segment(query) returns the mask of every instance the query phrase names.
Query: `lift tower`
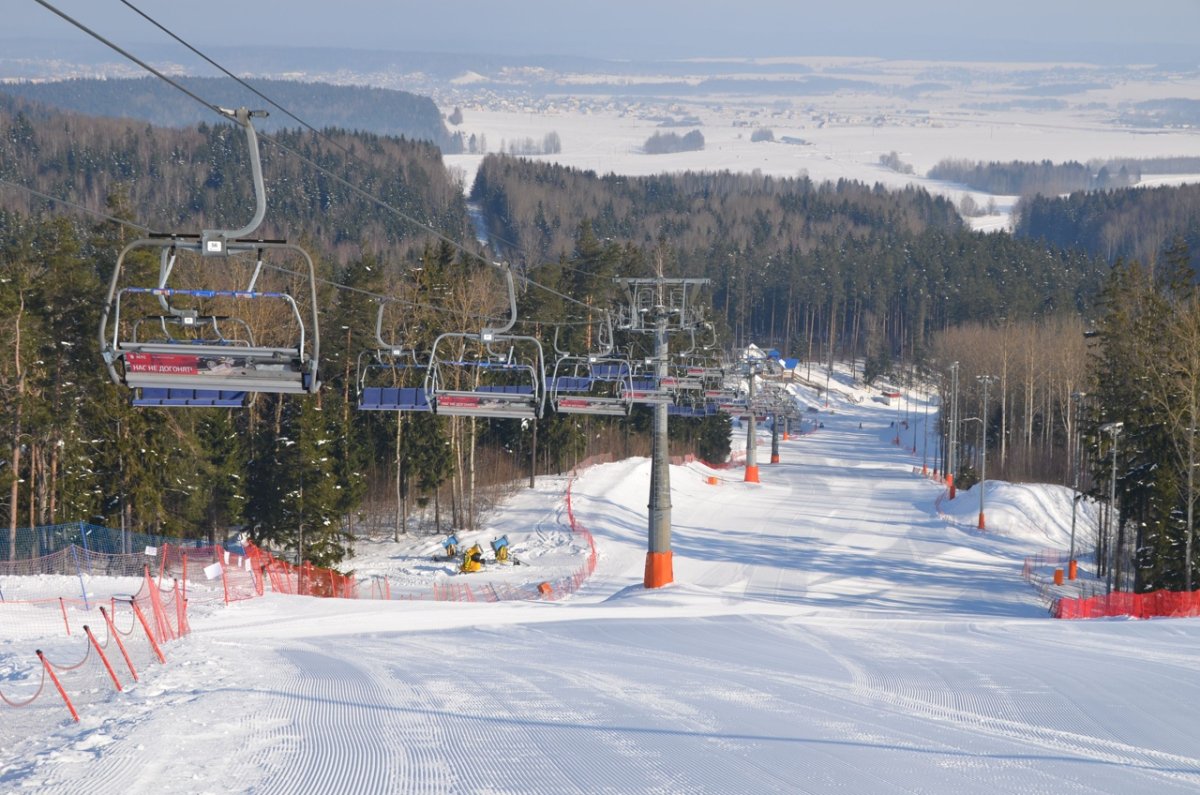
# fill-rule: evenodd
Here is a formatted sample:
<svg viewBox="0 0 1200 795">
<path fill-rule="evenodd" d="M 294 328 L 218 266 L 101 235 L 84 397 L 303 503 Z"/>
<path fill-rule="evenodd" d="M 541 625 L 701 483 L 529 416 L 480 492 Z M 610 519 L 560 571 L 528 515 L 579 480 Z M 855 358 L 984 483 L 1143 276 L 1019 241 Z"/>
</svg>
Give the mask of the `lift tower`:
<svg viewBox="0 0 1200 795">
<path fill-rule="evenodd" d="M 668 339 L 671 333 L 690 332 L 702 322 L 695 299 L 701 287 L 710 283 L 707 279 L 664 278 L 660 269 L 656 278 L 618 278 L 613 280 L 624 287 L 628 303 L 623 325 L 627 331 L 654 334 L 654 354 L 648 361 L 653 364 L 655 386 L 660 388 L 662 379 L 666 377 L 669 353 Z M 672 553 L 670 539 L 671 513 L 668 431 L 668 404 L 662 401 L 653 405 L 653 435 L 651 479 L 649 501 L 649 523 L 648 546 L 644 582 L 645 588 L 658 588 L 673 582 Z"/>
</svg>

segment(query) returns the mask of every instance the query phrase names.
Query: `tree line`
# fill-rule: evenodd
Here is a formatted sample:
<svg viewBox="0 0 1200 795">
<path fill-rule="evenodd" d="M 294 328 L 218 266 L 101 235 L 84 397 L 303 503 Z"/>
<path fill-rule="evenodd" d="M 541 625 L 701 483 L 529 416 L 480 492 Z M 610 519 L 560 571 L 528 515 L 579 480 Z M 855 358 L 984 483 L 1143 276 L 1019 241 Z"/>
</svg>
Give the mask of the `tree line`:
<svg viewBox="0 0 1200 795">
<path fill-rule="evenodd" d="M 1015 235 L 1054 246 L 1070 247 L 1086 251 L 1109 262 L 1120 259 L 1135 260 L 1152 267 L 1159 259 L 1160 253 L 1177 237 L 1182 238 L 1192 253 L 1194 266 L 1200 263 L 1195 258 L 1200 251 L 1200 185 L 1191 185 L 1072 193 L 1064 197 L 1036 196 L 1021 200 L 1016 211 Z"/>
<path fill-rule="evenodd" d="M 971 320 L 1020 319 L 1084 310 L 1099 291 L 1107 265 L 1093 256 L 1007 235 L 967 232 L 950 202 L 913 187 L 894 191 L 850 181 L 822 184 L 755 174 L 691 173 L 645 177 L 604 176 L 554 165 L 490 156 L 481 163 L 471 194 L 483 211 L 491 239 L 512 261 L 537 264 L 571 250 L 579 219 L 587 220 L 597 238 L 646 247 L 662 239 L 674 250 L 678 274 L 711 278 L 713 314 L 734 347 L 755 341 L 810 360 L 869 360 L 873 367 L 927 351 L 931 334 Z"/>
<path fill-rule="evenodd" d="M 117 119 L 66 114 L 0 95 L 0 178 L 91 207 L 103 207 L 111 194 L 124 193 L 138 221 L 158 231 L 197 231 L 202 228 L 239 227 L 251 213 L 254 202 L 244 135 L 230 124 L 202 124 L 178 131 Z M 347 260 L 363 250 L 409 252 L 421 229 L 355 192 L 355 185 L 407 215 L 459 239 L 466 239 L 469 223 L 461 188 L 443 166 L 440 152 L 433 144 L 378 135 L 329 129 L 323 137 L 290 129 L 261 137 L 263 169 L 272 176 L 268 184 L 270 210 L 262 231 L 272 237 L 310 237 L 326 241 L 339 260 Z M 18 190 L 0 189 L 0 207 L 28 213 L 47 207 L 43 199 Z M 293 150 L 341 179 L 334 179 L 290 154 Z"/>
<path fill-rule="evenodd" d="M 446 153 L 463 152 L 462 135 L 449 132 L 434 101 L 428 97 L 392 89 L 270 79 L 255 79 L 254 87 L 318 129 L 331 128 L 348 129 L 430 142 Z M 158 127 L 185 128 L 212 121 L 213 113 L 157 78 L 76 78 L 59 81 L 5 83 L 2 94 L 61 110 L 93 116 L 136 119 Z M 271 133 L 302 126 L 290 116 L 266 104 L 262 98 L 229 77 L 179 77 L 175 80 L 194 93 L 227 108 L 245 107 L 268 110 L 271 115 L 256 122 L 261 131 Z"/>
<path fill-rule="evenodd" d="M 1048 160 L 1038 162 L 1026 162 L 1020 161 L 983 163 L 958 159 L 947 159 L 939 162 L 927 172 L 928 178 L 958 183 L 980 191 L 997 195 L 1055 195 L 1079 191 L 1126 187 L 1134 185 L 1140 178 L 1140 173 L 1123 163 L 1113 170 L 1106 163 L 1094 166 L 1073 161 L 1058 164 Z"/>
</svg>

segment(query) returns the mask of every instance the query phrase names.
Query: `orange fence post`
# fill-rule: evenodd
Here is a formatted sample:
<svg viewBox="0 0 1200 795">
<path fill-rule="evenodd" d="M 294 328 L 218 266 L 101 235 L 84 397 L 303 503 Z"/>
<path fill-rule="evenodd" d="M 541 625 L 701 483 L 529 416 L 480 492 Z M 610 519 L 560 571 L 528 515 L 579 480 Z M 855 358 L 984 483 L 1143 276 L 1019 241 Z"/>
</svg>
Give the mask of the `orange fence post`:
<svg viewBox="0 0 1200 795">
<path fill-rule="evenodd" d="M 43 664 L 45 670 L 49 675 L 51 679 L 71 714 L 75 722 L 79 722 L 79 716 L 54 672 L 49 662 L 45 657 L 40 648 L 35 652 Z"/>
<path fill-rule="evenodd" d="M 135 682 L 139 681 L 138 675 L 118 632 L 117 632 L 111 616 L 102 605 L 99 609 L 106 622 L 108 628 L 109 636 L 115 640 L 120 651 L 124 659 Z"/>
<path fill-rule="evenodd" d="M 130 604 L 137 618 L 143 627 L 147 637 L 154 651 L 161 663 L 165 664 L 166 660 L 140 608 L 137 604 L 136 600 L 131 599 Z"/>
<path fill-rule="evenodd" d="M 63 597 L 59 597 L 60 605 L 65 626 L 67 635 L 70 636 L 71 632 L 68 618 Z"/>
<path fill-rule="evenodd" d="M 97 652 L 103 664 L 114 684 L 118 692 L 123 692 L 123 689 L 112 667 L 102 649 L 89 627 L 86 623 L 83 627 L 93 647 Z"/>
<path fill-rule="evenodd" d="M 179 581 L 176 579 L 174 595 L 176 609 L 177 629 L 177 636 L 182 637 L 190 632 L 187 622 L 186 612 L 187 602 L 185 595 L 181 595 L 180 590 Z"/>
</svg>

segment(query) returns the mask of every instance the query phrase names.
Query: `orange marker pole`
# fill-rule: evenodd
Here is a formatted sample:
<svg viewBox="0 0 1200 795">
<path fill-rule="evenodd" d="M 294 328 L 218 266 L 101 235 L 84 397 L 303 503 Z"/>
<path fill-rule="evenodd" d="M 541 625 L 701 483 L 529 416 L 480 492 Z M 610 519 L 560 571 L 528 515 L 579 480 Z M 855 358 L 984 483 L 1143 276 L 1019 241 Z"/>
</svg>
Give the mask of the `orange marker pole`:
<svg viewBox="0 0 1200 795">
<path fill-rule="evenodd" d="M 106 622 L 110 637 L 114 639 L 124 659 L 135 682 L 139 680 L 136 670 L 130 658 L 111 617 L 102 605 L 99 609 Z"/>
<path fill-rule="evenodd" d="M 79 722 L 79 716 L 54 672 L 49 662 L 45 657 L 40 648 L 35 652 L 43 664 L 45 670 L 49 675 L 58 692 L 63 699 L 75 722 Z"/>
<path fill-rule="evenodd" d="M 84 625 L 84 629 L 93 647 L 97 652 L 103 664 L 118 691 L 122 693 L 123 689 L 112 667 L 102 649 L 88 625 Z"/>
</svg>

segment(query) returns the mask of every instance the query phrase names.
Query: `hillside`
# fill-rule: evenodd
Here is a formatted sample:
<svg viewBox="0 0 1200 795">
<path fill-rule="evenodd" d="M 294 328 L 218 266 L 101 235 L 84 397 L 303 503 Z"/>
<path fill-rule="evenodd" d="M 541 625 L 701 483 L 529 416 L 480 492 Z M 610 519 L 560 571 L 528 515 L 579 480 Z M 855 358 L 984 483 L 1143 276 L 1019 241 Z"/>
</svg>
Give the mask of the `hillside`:
<svg viewBox="0 0 1200 795">
<path fill-rule="evenodd" d="M 447 154 L 462 151 L 461 141 L 447 130 L 437 106 L 431 98 L 398 90 L 273 79 L 255 79 L 253 87 L 316 129 L 335 128 L 431 142 Z M 189 127 L 214 120 L 211 112 L 163 81 L 149 76 L 143 78 L 75 79 L 57 81 L 5 83 L 0 92 L 60 109 L 89 115 L 133 119 L 164 127 Z M 177 82 L 207 100 L 226 108 L 246 107 L 268 110 L 271 114 L 259 127 L 266 133 L 303 126 L 231 78 L 178 77 Z"/>
<path fill-rule="evenodd" d="M 142 224 L 157 230 L 196 232 L 205 225 L 241 226 L 252 212 L 253 194 L 244 135 L 212 114 L 193 128 L 171 129 L 133 121 L 57 111 L 0 93 L 0 178 L 99 210 L 112 201 Z M 461 191 L 444 168 L 439 151 L 433 144 L 369 133 L 328 130 L 327 139 L 291 130 L 260 136 L 269 207 L 263 229 L 266 234 L 312 240 L 341 259 L 361 254 L 361 246 L 372 252 L 404 250 L 425 232 L 354 192 L 354 185 L 409 215 L 461 239 L 468 227 Z M 20 190 L 0 190 L 0 207 L 30 213 L 46 205 Z M 271 142 L 276 141 L 344 181 L 338 181 Z"/>
</svg>

